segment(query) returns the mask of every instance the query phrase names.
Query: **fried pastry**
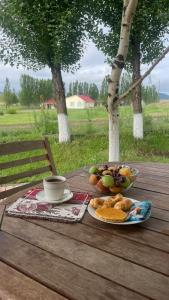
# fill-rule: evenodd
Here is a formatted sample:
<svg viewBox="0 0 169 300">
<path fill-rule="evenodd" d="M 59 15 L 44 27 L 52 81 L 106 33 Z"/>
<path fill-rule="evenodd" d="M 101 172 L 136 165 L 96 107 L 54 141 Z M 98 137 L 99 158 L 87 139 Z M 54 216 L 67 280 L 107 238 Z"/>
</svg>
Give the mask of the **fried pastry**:
<svg viewBox="0 0 169 300">
<path fill-rule="evenodd" d="M 124 222 L 127 218 L 127 213 L 126 213 L 120 209 L 116 209 L 112 207 L 106 208 L 101 207 L 101 208 L 96 209 L 96 216 L 104 220 L 118 222 Z"/>
<path fill-rule="evenodd" d="M 103 207 L 113 207 L 114 206 L 113 199 L 111 198 L 109 198 L 105 200 L 102 206 Z"/>
<path fill-rule="evenodd" d="M 114 207 L 116 209 L 120 209 L 124 211 L 129 211 L 132 205 L 133 204 L 131 200 L 126 198 L 122 198 L 124 199 L 120 201 L 115 204 Z"/>
<path fill-rule="evenodd" d="M 97 209 L 97 208 L 102 206 L 104 202 L 104 200 L 99 198 L 94 198 L 90 200 L 90 206 L 91 206 L 96 209 Z"/>
</svg>

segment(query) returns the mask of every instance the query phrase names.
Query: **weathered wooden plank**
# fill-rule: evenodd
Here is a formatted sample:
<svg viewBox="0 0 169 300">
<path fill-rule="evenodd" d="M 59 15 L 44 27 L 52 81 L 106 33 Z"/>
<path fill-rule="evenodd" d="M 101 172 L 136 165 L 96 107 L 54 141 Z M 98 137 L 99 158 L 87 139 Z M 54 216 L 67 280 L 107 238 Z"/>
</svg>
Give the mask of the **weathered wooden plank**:
<svg viewBox="0 0 169 300">
<path fill-rule="evenodd" d="M 96 248 L 143 266 L 164 274 L 169 276 L 169 255 L 165 253 L 142 244 L 122 238 L 106 232 L 106 233 L 94 228 L 86 226 L 82 224 L 74 225 L 40 221 L 33 221 L 29 222 L 15 218 L 5 217 L 2 229 L 7 232 L 28 242 L 50 251 L 51 247 L 55 254 L 60 255 L 69 260 L 73 258 L 69 256 L 71 250 L 75 254 L 76 250 L 72 247 L 78 248 L 81 247 L 81 243 L 77 245 L 77 242 L 73 243 L 71 239 L 84 243 Z M 62 246 L 63 242 L 67 251 L 66 253 L 67 257 L 65 257 L 65 250 L 60 251 L 59 247 Z M 50 242 L 52 239 L 57 246 Z M 43 226 L 42 228 L 35 224 Z M 62 238 L 60 234 L 64 235 Z M 68 240 L 64 237 L 67 236 Z M 42 234 L 44 238 L 41 238 Z"/>
<path fill-rule="evenodd" d="M 44 147 L 43 140 L 36 140 L 32 141 L 25 141 L 15 142 L 0 144 L 0 155 L 7 155 L 17 153 L 28 151 L 40 149 L 44 149 Z"/>
<path fill-rule="evenodd" d="M 150 184 L 148 185 L 145 183 L 141 183 L 136 181 L 133 186 L 136 188 L 142 189 L 144 190 L 156 192 L 160 194 L 164 194 L 168 195 L 169 193 L 169 189 L 166 185 L 166 187 L 163 187 L 151 185 Z"/>
<path fill-rule="evenodd" d="M 134 167 L 141 169 L 148 170 L 146 171 L 151 170 L 151 171 L 153 170 L 155 171 L 160 170 L 161 172 L 161 170 L 165 171 L 163 172 L 168 171 L 169 165 L 168 163 L 161 163 L 157 162 L 159 163 L 151 162 L 153 163 L 149 162 L 128 162 L 130 163 L 126 163 Z"/>
<path fill-rule="evenodd" d="M 152 215 L 154 218 L 169 222 L 169 210 L 163 210 L 153 207 L 152 208 Z"/>
<path fill-rule="evenodd" d="M 44 142 L 44 146 L 47 151 L 47 155 L 48 161 L 49 162 L 51 171 L 53 175 L 56 175 L 57 173 L 55 166 L 55 165 L 53 157 L 51 150 L 51 148 L 49 142 L 47 138 L 45 138 Z"/>
<path fill-rule="evenodd" d="M 154 189 L 158 187 L 159 189 L 160 187 L 162 192 L 166 190 L 166 188 L 168 192 L 169 189 L 168 184 L 165 182 L 160 181 L 156 180 L 146 177 L 147 178 L 143 177 L 138 177 L 134 184 L 137 183 L 142 184 L 146 184 L 149 189 L 150 185 L 152 189 L 153 186 Z"/>
<path fill-rule="evenodd" d="M 142 244 L 147 245 L 152 247 L 166 252 L 169 253 L 169 240 L 168 236 L 155 232 L 146 229 L 140 226 L 126 226 L 122 228 L 122 226 L 113 226 L 110 224 L 101 222 L 92 218 L 89 214 L 86 214 L 82 222 L 83 223 L 90 226 L 95 227 L 93 228 L 98 228 L 105 231 L 125 238 L 131 240 L 138 242 Z"/>
<path fill-rule="evenodd" d="M 146 297 L 139 295 L 139 291 L 135 292 L 128 289 L 108 279 L 108 280 L 94 273 L 67 261 L 55 255 L 36 247 L 3 232 L 0 232 L 0 242 L 2 246 L 0 248 L 0 258 L 7 263 L 18 269 L 19 271 L 24 273 L 28 276 L 31 277 L 44 285 L 52 289 L 66 297 L 77 300 L 81 299 L 82 300 L 90 299 L 95 300 L 102 299 L 106 300 L 115 299 L 136 299 L 140 300 Z M 162 291 L 163 299 L 166 299 L 167 288 L 163 292 L 163 287 L 166 283 L 167 278 L 161 274 L 157 281 L 157 287 L 159 283 L 158 280 L 163 278 L 164 280 L 154 299 L 158 297 L 160 292 Z M 156 288 L 155 290 L 151 289 L 149 293 L 154 295 Z M 116 275 L 115 270 L 114 273 L 111 265 L 111 273 Z M 74 255 L 69 247 L 70 252 L 69 255 Z M 89 260 L 91 266 L 93 262 Z M 82 251 L 80 255 L 83 255 Z"/>
<path fill-rule="evenodd" d="M 139 226 L 151 230 L 164 234 L 169 235 L 169 222 L 164 221 L 151 217 L 150 219 L 145 222 L 140 224 Z"/>
<path fill-rule="evenodd" d="M 8 162 L 0 163 L 0 169 L 3 170 L 1 169 L 5 169 L 9 168 L 23 165 L 35 162 L 42 161 L 47 159 L 47 155 L 41 155 L 37 156 L 34 156 L 27 158 L 17 160 Z"/>
<path fill-rule="evenodd" d="M 49 166 L 45 166 L 45 167 L 38 168 L 27 171 L 20 173 L 12 175 L 1 177 L 0 178 L 0 184 L 4 184 L 20 179 L 28 177 L 32 177 L 32 176 L 41 174 L 47 172 L 51 171 L 50 170 Z"/>
<path fill-rule="evenodd" d="M 145 172 L 143 171 L 141 172 L 140 173 L 137 178 L 148 178 L 152 180 L 160 182 L 164 182 L 168 183 L 169 175 L 169 173 L 161 174 L 158 173 L 157 175 L 154 171 L 153 173 L 153 171 L 148 173 L 145 171 Z"/>
<path fill-rule="evenodd" d="M 3 300 L 43 300 L 41 299 L 50 300 L 65 300 L 68 299 L 51 290 L 19 272 L 5 264 L 1 262 L 0 263 L 0 299 Z"/>
<path fill-rule="evenodd" d="M 160 194 L 152 191 L 142 190 L 141 190 L 137 188 L 131 188 L 130 190 L 125 193 L 125 196 L 139 200 L 149 200 L 152 202 L 152 206 L 157 208 L 165 210 L 169 210 L 169 199 L 168 195 Z"/>
<path fill-rule="evenodd" d="M 19 185 L 10 189 L 0 192 L 0 199 L 3 199 L 4 199 L 3 202 L 1 203 L 10 203 L 16 200 L 17 198 L 16 192 L 17 194 L 20 191 L 22 191 L 30 187 L 35 186 L 35 184 L 37 184 L 41 182 L 41 180 L 38 180 L 36 181 L 24 184 Z M 14 195 L 12 194 L 16 194 L 12 197 L 9 196 Z M 6 197 L 11 197 L 6 199 L 3 198 L 7 198 Z M 25 192 L 21 192 L 23 193 L 19 195 L 21 195 Z"/>
<path fill-rule="evenodd" d="M 154 299 L 158 299 L 162 293 L 165 300 L 168 295 L 166 291 L 167 289 L 169 293 L 169 277 L 160 274 L 152 271 L 143 267 L 134 264 L 123 259 L 87 245 L 78 241 L 76 241 L 62 235 L 57 235 L 55 234 L 40 228 L 40 230 L 35 229 L 29 231 L 29 242 L 53 254 L 58 255 L 62 258 L 70 261 L 70 262 L 82 267 L 114 282 L 119 283 L 120 279 L 122 285 L 146 296 Z M 28 230 L 25 235 L 26 239 L 28 236 Z M 112 272 L 112 266 L 115 271 L 116 272 Z M 154 286 L 154 282 L 156 282 L 156 286 Z M 34 239 L 31 237 L 34 236 Z"/>
<path fill-rule="evenodd" d="M 0 204 L 0 228 L 1 230 L 2 219 L 4 214 L 5 206 L 6 205 L 1 204 L 1 201 Z"/>
</svg>

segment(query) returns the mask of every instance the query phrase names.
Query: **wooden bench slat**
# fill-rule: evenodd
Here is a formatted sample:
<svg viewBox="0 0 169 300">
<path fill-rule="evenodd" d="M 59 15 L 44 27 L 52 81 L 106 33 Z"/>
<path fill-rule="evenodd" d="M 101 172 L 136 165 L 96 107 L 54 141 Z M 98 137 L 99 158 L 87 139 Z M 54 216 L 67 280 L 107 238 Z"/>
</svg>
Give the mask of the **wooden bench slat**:
<svg viewBox="0 0 169 300">
<path fill-rule="evenodd" d="M 83 300 L 90 299 L 95 300 L 102 299 L 107 300 L 114 299 L 127 300 L 125 299 L 138 300 L 145 300 L 147 297 L 142 296 L 137 292 L 132 291 L 112 281 L 87 270 L 44 250 L 27 243 L 19 239 L 1 231 L 0 234 L 0 259 L 1 259 L 10 265 L 17 268 L 19 271 L 50 288 L 71 299 L 78 300 Z M 165 279 L 161 287 L 158 292 L 155 299 L 157 299 L 162 288 L 165 283 Z M 155 294 L 156 290 L 150 289 L 150 293 Z M 116 273 L 111 270 L 112 274 L 116 275 Z M 127 276 L 129 281 L 131 276 Z M 163 300 L 168 299 L 164 296 Z M 145 289 L 144 285 L 141 289 Z M 119 271 L 120 267 L 118 267 Z"/>
<path fill-rule="evenodd" d="M 8 162 L 0 163 L 0 168 L 1 170 L 6 169 L 13 167 L 19 166 L 35 162 L 42 161 L 47 159 L 47 153 L 45 156 L 45 154 L 43 155 L 35 156 L 27 158 L 17 160 Z"/>
<path fill-rule="evenodd" d="M 27 171 L 20 173 L 12 175 L 1 177 L 0 178 L 0 184 L 4 184 L 9 183 L 16 180 L 28 177 L 32 177 L 32 176 L 47 172 L 51 171 L 49 167 L 50 166 L 44 166 L 46 167 L 42 167 L 37 169 L 33 169 L 29 171 Z"/>
<path fill-rule="evenodd" d="M 52 174 L 54 175 L 58 174 L 57 173 L 55 166 L 54 160 L 52 154 L 49 142 L 47 138 L 45 138 L 44 143 L 45 148 L 47 151 L 47 158 L 50 164 Z"/>
<path fill-rule="evenodd" d="M 11 198 L 7 199 L 5 199 L 3 198 L 5 198 L 17 193 L 18 192 L 30 187 L 34 186 L 34 185 L 39 183 L 43 180 L 38 180 L 36 181 L 32 181 L 34 182 L 27 183 L 20 185 L 17 186 L 13 188 L 5 190 L 5 191 L 0 192 L 0 199 L 3 199 L 4 199 L 3 201 L 3 203 L 11 203 L 14 201 Z"/>
<path fill-rule="evenodd" d="M 7 155 L 17 153 L 28 151 L 40 149 L 44 149 L 44 144 L 43 140 L 36 140 L 32 141 L 27 141 L 15 142 L 0 144 L 0 155 Z"/>
</svg>

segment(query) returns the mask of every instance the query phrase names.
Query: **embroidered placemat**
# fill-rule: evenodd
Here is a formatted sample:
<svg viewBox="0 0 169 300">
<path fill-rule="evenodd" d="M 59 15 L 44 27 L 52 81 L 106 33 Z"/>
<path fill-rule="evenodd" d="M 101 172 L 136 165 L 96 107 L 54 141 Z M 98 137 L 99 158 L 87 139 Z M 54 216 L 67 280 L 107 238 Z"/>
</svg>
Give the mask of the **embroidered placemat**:
<svg viewBox="0 0 169 300">
<path fill-rule="evenodd" d="M 37 189 L 32 189 L 28 191 L 28 192 L 18 199 L 11 205 L 6 209 L 6 214 L 10 216 L 20 217 L 25 218 L 31 218 L 44 219 L 61 222 L 70 222 L 68 223 L 80 222 L 83 217 L 87 207 L 88 203 L 92 197 L 92 195 L 88 193 L 82 192 L 73 192 L 73 196 L 71 200 L 70 200 L 65 203 L 59 204 L 54 203 L 54 204 L 43 202 L 36 199 L 37 194 L 43 190 L 36 188 Z"/>
</svg>

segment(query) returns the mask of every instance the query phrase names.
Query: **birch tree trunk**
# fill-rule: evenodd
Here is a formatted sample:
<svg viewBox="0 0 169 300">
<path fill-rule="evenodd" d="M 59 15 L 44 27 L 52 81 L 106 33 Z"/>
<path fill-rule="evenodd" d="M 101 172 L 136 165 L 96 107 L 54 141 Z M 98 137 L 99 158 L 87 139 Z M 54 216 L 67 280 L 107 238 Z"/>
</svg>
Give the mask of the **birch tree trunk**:
<svg viewBox="0 0 169 300">
<path fill-rule="evenodd" d="M 67 112 L 66 103 L 64 86 L 61 73 L 61 69 L 59 65 L 55 66 L 52 66 L 51 68 L 53 85 L 54 95 L 54 97 L 56 101 L 57 111 L 58 121 L 59 141 L 59 143 L 65 142 L 69 142 L 70 140 L 70 135 L 68 123 L 68 119 Z"/>
<path fill-rule="evenodd" d="M 143 139 L 143 122 L 142 103 L 141 88 L 141 84 L 140 84 L 133 90 L 132 95 L 133 117 L 133 134 L 134 138 L 141 139 Z M 132 43 L 132 58 L 133 78 L 133 83 L 135 83 L 141 77 L 140 68 L 140 44 L 138 40 L 133 40 Z"/>
<path fill-rule="evenodd" d="M 119 82 L 122 71 L 123 70 L 125 61 L 127 56 L 129 43 L 129 38 L 131 25 L 134 13 L 135 13 L 138 2 L 138 0 L 123 0 L 123 7 L 121 27 L 119 46 L 117 54 L 112 64 L 112 68 L 111 77 L 109 80 L 108 93 L 108 102 L 109 124 L 109 161 L 119 161 L 119 125 L 118 104 Z"/>
</svg>

